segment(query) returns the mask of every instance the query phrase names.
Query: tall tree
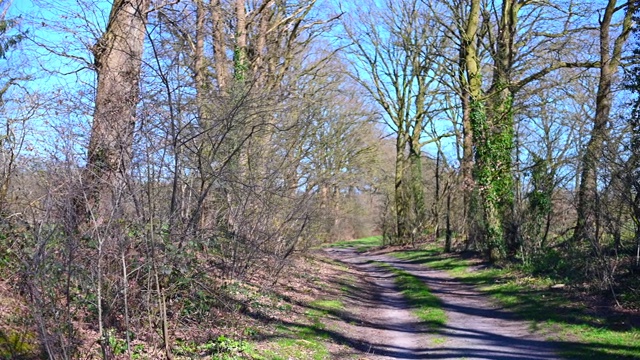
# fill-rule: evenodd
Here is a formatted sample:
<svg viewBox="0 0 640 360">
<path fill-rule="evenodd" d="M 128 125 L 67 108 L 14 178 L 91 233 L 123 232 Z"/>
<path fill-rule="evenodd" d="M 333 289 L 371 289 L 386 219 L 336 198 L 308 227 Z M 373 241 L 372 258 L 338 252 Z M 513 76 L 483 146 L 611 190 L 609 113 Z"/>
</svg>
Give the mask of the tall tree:
<svg viewBox="0 0 640 360">
<path fill-rule="evenodd" d="M 481 103 L 472 94 L 472 106 L 471 125 L 475 149 L 475 177 L 477 182 L 484 219 L 485 242 L 490 256 L 495 259 L 505 257 L 505 234 L 508 212 L 513 201 L 512 152 L 514 148 L 513 101 L 512 74 L 515 53 L 514 44 L 517 30 L 518 14 L 524 2 L 516 0 L 506 0 L 501 2 L 501 12 L 498 18 L 497 33 L 494 46 L 491 52 L 493 63 L 493 77 L 485 102 Z"/>
<path fill-rule="evenodd" d="M 0 216 L 5 217 L 9 215 L 8 202 L 9 190 L 16 167 L 17 156 L 24 141 L 24 132 L 17 131 L 16 127 L 21 121 L 14 118 L 13 120 L 11 115 L 2 117 L 6 119 L 1 125 L 2 131 L 0 131 L 0 163 L 3 163 L 0 167 Z M 17 24 L 15 20 L 5 18 L 10 4 L 3 0 L 0 0 L 0 59 L 5 60 L 9 51 L 21 42 L 23 38 L 23 34 L 12 34 L 12 30 Z M 3 78 L 0 87 L 0 109 L 4 108 L 7 100 L 6 96 L 13 86 L 17 84 L 20 80 L 24 80 L 23 76 L 16 76 L 17 72 L 6 70 L 0 76 Z"/>
<path fill-rule="evenodd" d="M 576 35 L 587 30 L 573 23 L 576 16 L 571 0 L 567 5 L 568 11 L 560 9 L 552 4 L 518 0 L 507 0 L 497 3 L 492 1 L 482 9 L 482 40 L 490 54 L 491 81 L 486 91 L 480 89 L 481 84 L 470 86 L 470 119 L 475 161 L 473 171 L 482 221 L 481 228 L 484 249 L 492 259 L 500 259 L 517 251 L 518 225 L 514 220 L 514 198 L 516 187 L 514 180 L 513 158 L 516 147 L 515 114 L 518 95 L 529 83 L 539 81 L 552 72 L 562 68 L 594 66 L 592 62 L 562 59 L 570 55 L 558 51 L 558 44 L 566 46 L 576 42 Z M 481 75 L 473 73 L 473 68 L 467 68 L 467 81 L 481 81 Z M 475 22 L 475 12 L 470 10 L 467 28 Z M 562 27 L 548 25 L 558 18 L 565 20 Z M 548 26 L 553 30 L 545 31 L 536 30 Z M 472 10 L 476 5 L 475 0 L 471 2 Z M 467 59 L 474 59 L 467 54 Z M 469 66 L 469 60 L 464 65 Z"/>
<path fill-rule="evenodd" d="M 125 183 L 125 178 L 132 156 L 132 146 L 138 100 L 140 75 L 147 14 L 151 0 L 116 0 L 112 6 L 106 29 L 93 48 L 95 70 L 98 78 L 95 102 L 95 106 L 84 181 L 88 192 L 86 206 L 83 210 L 89 213 L 80 215 L 91 217 L 97 226 L 105 223 L 122 210 L 120 202 Z"/>
<path fill-rule="evenodd" d="M 459 61 L 461 87 L 459 95 L 461 99 L 462 109 L 463 145 L 462 169 L 464 198 L 464 212 L 468 217 L 472 211 L 472 199 L 474 188 L 474 178 L 473 174 L 474 162 L 473 148 L 474 142 L 474 135 L 472 121 L 482 115 L 483 110 L 481 105 L 482 85 L 478 52 L 478 34 L 480 25 L 481 0 L 471 0 L 468 16 L 465 20 L 464 25 L 460 27 L 461 39 Z M 469 232 L 466 236 L 472 236 Z"/>
<path fill-rule="evenodd" d="M 623 181 L 627 188 L 622 191 L 626 203 L 630 206 L 634 225 L 635 250 L 635 266 L 640 268 L 640 164 L 640 65 L 634 65 L 629 70 L 626 77 L 625 87 L 633 93 L 634 97 L 631 102 L 632 110 L 628 121 L 628 125 L 630 132 L 630 140 L 625 147 L 630 153 L 626 162 L 623 162 L 624 168 L 622 177 Z M 640 30 L 635 27 L 634 32 L 635 44 L 634 55 L 640 56 Z M 635 9 L 634 21 L 640 21 L 639 15 L 640 9 Z"/>
<path fill-rule="evenodd" d="M 633 15 L 638 6 L 638 2 L 634 0 L 626 1 L 620 6 L 616 0 L 609 0 L 600 19 L 599 38 L 600 51 L 599 56 L 599 78 L 593 122 L 593 127 L 582 160 L 581 182 L 578 192 L 577 221 L 574 236 L 575 240 L 588 240 L 597 243 L 598 212 L 599 214 L 597 197 L 598 187 L 597 182 L 599 165 L 601 161 L 603 148 L 610 135 L 610 114 L 613 101 L 613 86 L 614 78 L 622 58 L 624 45 L 627 41 L 633 28 Z M 621 31 L 612 39 L 613 16 L 618 11 L 624 11 Z"/>
</svg>

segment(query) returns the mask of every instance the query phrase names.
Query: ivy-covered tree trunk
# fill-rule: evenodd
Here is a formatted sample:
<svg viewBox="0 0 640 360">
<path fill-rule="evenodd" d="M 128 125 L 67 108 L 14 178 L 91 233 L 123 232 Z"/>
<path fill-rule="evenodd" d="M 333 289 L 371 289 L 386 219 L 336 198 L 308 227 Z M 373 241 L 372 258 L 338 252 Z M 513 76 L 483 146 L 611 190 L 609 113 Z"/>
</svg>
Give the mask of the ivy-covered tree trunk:
<svg viewBox="0 0 640 360">
<path fill-rule="evenodd" d="M 502 107 L 495 108 L 491 111 L 487 111 L 481 101 L 474 101 L 472 105 L 471 120 L 474 137 L 475 150 L 475 167 L 474 176 L 476 181 L 483 218 L 484 245 L 488 254 L 492 260 L 502 259 L 506 255 L 505 230 L 505 220 L 513 198 L 513 182 L 511 172 L 511 153 L 513 146 L 512 114 L 508 113 L 501 117 L 497 115 L 510 108 L 510 102 L 506 100 Z"/>
<path fill-rule="evenodd" d="M 422 164 L 421 138 L 423 130 L 422 116 L 418 116 L 413 122 L 413 127 L 409 141 L 409 157 L 411 184 L 411 191 L 413 202 L 413 222 L 411 230 L 415 238 L 415 236 L 424 229 L 427 213 L 424 191 Z M 415 99 L 416 114 L 424 114 L 425 95 L 425 91 L 419 91 Z M 417 77 L 418 88 L 424 88 L 424 78 Z M 419 63 L 413 66 L 419 69 Z"/>
<path fill-rule="evenodd" d="M 474 137 L 476 167 L 474 173 L 484 217 L 484 240 L 487 253 L 492 260 L 498 260 L 506 257 L 508 248 L 513 248 L 516 240 L 506 241 L 514 195 L 514 185 L 512 171 L 512 154 L 514 147 L 513 95 L 510 88 L 511 74 L 514 52 L 514 40 L 517 21 L 517 15 L 522 3 L 511 0 L 505 0 L 502 4 L 502 9 L 495 51 L 493 52 L 494 68 L 492 83 L 487 95 L 486 104 L 476 98 L 472 100 L 472 129 Z M 509 234 L 509 238 L 515 238 L 514 234 Z"/>
<path fill-rule="evenodd" d="M 247 59 L 247 40 L 246 17 L 245 0 L 236 0 L 236 22 L 237 20 L 235 39 L 236 40 L 234 52 L 234 78 L 237 83 L 243 84 L 246 80 L 246 73 L 248 68 Z"/>
<path fill-rule="evenodd" d="M 405 243 L 410 237 L 410 231 L 409 214 L 411 208 L 409 194 L 407 190 L 406 177 L 406 171 L 408 167 L 407 160 L 405 153 L 407 144 L 407 138 L 403 131 L 397 134 L 396 145 L 395 181 L 395 188 L 394 186 L 395 195 L 396 217 L 397 236 L 399 243 Z"/>
<path fill-rule="evenodd" d="M 490 121 L 485 129 L 486 143 L 486 149 L 489 153 L 485 154 L 486 169 L 489 173 L 489 187 L 487 195 L 484 199 L 486 211 L 491 211 L 496 220 L 489 223 L 487 243 L 491 258 L 495 260 L 502 258 L 506 255 L 507 250 L 513 250 L 512 234 L 507 233 L 510 228 L 510 216 L 514 199 L 514 182 L 512 170 L 512 155 L 514 148 L 514 125 L 512 109 L 513 98 L 509 90 L 506 88 L 490 99 L 487 117 Z"/>
</svg>

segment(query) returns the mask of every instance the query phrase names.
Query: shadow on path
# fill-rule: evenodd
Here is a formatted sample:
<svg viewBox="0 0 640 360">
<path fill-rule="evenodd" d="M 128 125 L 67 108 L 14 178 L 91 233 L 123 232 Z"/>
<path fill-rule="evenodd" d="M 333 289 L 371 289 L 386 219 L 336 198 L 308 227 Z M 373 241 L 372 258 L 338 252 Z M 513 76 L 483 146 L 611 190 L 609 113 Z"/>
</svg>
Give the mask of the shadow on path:
<svg viewBox="0 0 640 360">
<path fill-rule="evenodd" d="M 343 286 L 347 303 L 347 311 L 330 311 L 341 323 L 330 329 L 317 329 L 325 336 L 349 346 L 354 352 L 343 356 L 369 354 L 366 359 L 517 359 L 544 360 L 561 359 L 555 352 L 558 348 L 572 348 L 581 353 L 590 353 L 593 359 L 611 357 L 605 351 L 615 349 L 637 350 L 640 355 L 640 349 L 632 345 L 622 345 L 605 348 L 586 344 L 548 341 L 539 335 L 531 332 L 529 324 L 519 319 L 512 313 L 494 304 L 470 285 L 452 279 L 445 271 L 430 269 L 414 262 L 403 261 L 382 255 L 360 255 L 349 249 L 326 249 L 327 256 L 351 266 L 366 275 L 361 286 Z M 377 261 L 385 262 L 420 278 L 442 301 L 442 305 L 447 314 L 447 325 L 436 329 L 418 321 L 410 312 L 410 307 L 395 287 L 393 275 L 378 266 Z M 350 313 L 351 308 L 360 309 L 358 313 Z"/>
</svg>

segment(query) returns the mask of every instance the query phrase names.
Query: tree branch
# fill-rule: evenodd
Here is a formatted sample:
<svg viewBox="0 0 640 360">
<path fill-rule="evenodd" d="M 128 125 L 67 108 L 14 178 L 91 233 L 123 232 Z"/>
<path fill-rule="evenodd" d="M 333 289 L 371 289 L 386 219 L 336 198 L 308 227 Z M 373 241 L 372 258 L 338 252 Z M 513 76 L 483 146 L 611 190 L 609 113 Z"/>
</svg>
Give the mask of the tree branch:
<svg viewBox="0 0 640 360">
<path fill-rule="evenodd" d="M 532 82 L 540 79 L 552 72 L 559 69 L 564 68 L 596 68 L 600 66 L 600 63 L 596 61 L 592 61 L 590 62 L 556 62 L 545 68 L 535 73 L 530 75 L 519 81 L 511 85 L 510 88 L 512 93 L 515 93 L 522 89 L 523 87 Z"/>
</svg>

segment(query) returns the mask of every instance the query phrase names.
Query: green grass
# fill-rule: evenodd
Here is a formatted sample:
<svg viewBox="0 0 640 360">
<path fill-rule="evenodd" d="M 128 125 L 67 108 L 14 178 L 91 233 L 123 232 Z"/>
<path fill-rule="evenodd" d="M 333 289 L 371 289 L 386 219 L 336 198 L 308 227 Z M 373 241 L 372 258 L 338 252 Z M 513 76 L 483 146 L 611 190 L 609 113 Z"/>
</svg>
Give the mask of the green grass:
<svg viewBox="0 0 640 360">
<path fill-rule="evenodd" d="M 559 291 L 551 291 L 548 287 L 554 283 L 550 279 L 532 277 L 513 269 L 488 268 L 484 270 L 468 271 L 469 261 L 455 257 L 447 257 L 436 249 L 401 252 L 393 254 L 398 258 L 426 265 L 433 268 L 447 271 L 456 278 L 466 283 L 473 284 L 481 291 L 489 295 L 505 307 L 518 314 L 524 319 L 532 322 L 532 328 L 543 332 L 556 334 L 553 340 L 559 341 L 562 355 L 572 359 L 638 359 L 640 355 L 640 329 L 621 328 L 619 319 L 602 319 L 590 314 L 579 304 L 573 303 L 566 293 Z"/>
<path fill-rule="evenodd" d="M 310 325 L 300 324 L 294 324 L 278 325 L 276 328 L 277 337 L 272 341 L 267 344 L 266 349 L 259 351 L 255 351 L 249 354 L 253 359 L 272 360 L 303 359 L 308 359 L 319 360 L 330 359 L 330 355 L 324 343 L 331 338 L 322 319 L 328 315 L 344 310 L 345 307 L 343 302 L 339 300 L 318 299 L 309 303 L 305 315 L 311 323 Z"/>
<path fill-rule="evenodd" d="M 446 323 L 447 318 L 440 301 L 435 295 L 433 295 L 423 281 L 407 272 L 398 269 L 388 264 L 381 264 L 381 266 L 390 271 L 395 275 L 395 282 L 403 295 L 413 308 L 413 312 L 418 318 L 432 329 L 437 329 L 443 327 Z"/>
<path fill-rule="evenodd" d="M 329 311 L 339 311 L 344 310 L 345 307 L 343 302 L 339 300 L 316 300 L 312 302 L 311 301 L 310 306 L 324 310 L 328 312 Z"/>
<path fill-rule="evenodd" d="M 321 360 L 330 359 L 330 354 L 323 343 L 323 340 L 330 338 L 324 329 L 320 329 L 315 325 L 298 325 L 278 326 L 278 333 L 280 337 L 271 344 L 270 348 L 257 353 L 250 354 L 254 359 L 275 360 L 300 359 L 306 359 Z"/>
<path fill-rule="evenodd" d="M 356 251 L 360 252 L 364 252 L 382 245 L 382 236 L 374 236 L 370 237 L 364 238 L 359 239 L 351 240 L 340 241 L 327 245 L 327 247 L 341 248 L 355 248 Z"/>
</svg>

